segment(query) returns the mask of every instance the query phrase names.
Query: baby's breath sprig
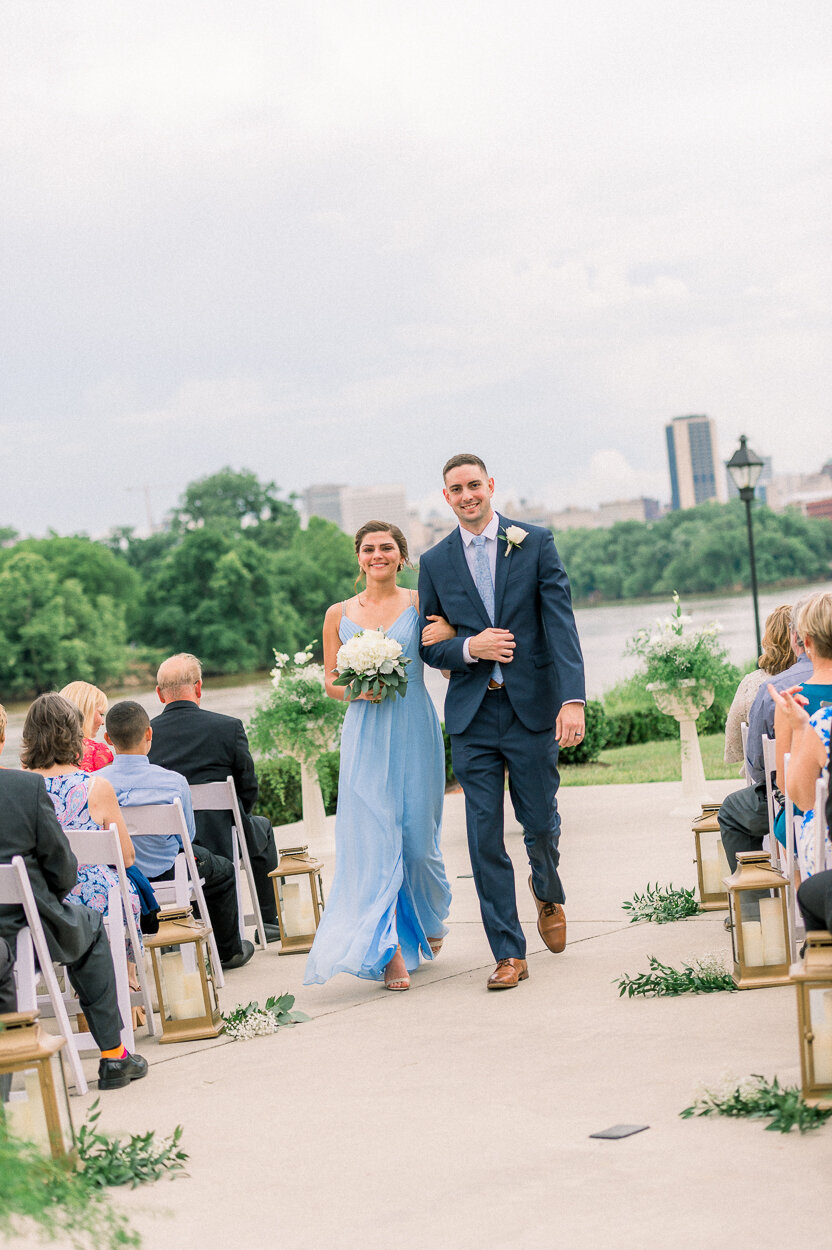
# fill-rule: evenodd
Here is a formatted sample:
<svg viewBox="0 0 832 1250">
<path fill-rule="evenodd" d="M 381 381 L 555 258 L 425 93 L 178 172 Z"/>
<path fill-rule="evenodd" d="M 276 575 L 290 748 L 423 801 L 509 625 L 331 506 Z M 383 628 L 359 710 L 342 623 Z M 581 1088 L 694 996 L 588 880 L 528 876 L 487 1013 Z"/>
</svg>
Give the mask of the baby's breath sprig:
<svg viewBox="0 0 832 1250">
<path fill-rule="evenodd" d="M 770 1119 L 765 1130 L 785 1133 L 796 1127 L 801 1134 L 819 1128 L 832 1114 L 832 1109 L 823 1109 L 805 1104 L 798 1086 L 781 1087 L 776 1077 L 769 1081 L 762 1075 L 755 1074 L 742 1080 L 724 1080 L 717 1086 L 704 1089 L 698 1093 L 692 1105 L 679 1112 L 682 1118 L 715 1115 Z"/>
<path fill-rule="evenodd" d="M 657 882 L 655 886 L 648 886 L 644 894 L 635 893 L 632 900 L 623 902 L 622 909 L 631 913 L 629 922 L 634 923 L 644 920 L 660 924 L 674 921 L 699 914 L 700 907 L 694 896 L 693 889 L 666 887 L 660 887 Z"/>
<path fill-rule="evenodd" d="M 706 993 L 724 991 L 732 992 L 736 990 L 736 986 L 726 967 L 724 953 L 718 952 L 703 956 L 690 963 L 683 963 L 681 970 L 664 964 L 654 956 L 649 956 L 650 972 L 633 975 L 625 974 L 616 982 L 620 995 L 651 997 L 677 996 L 686 993 Z"/>
<path fill-rule="evenodd" d="M 228 1013 L 221 1013 L 225 1028 L 225 1034 L 233 1040 L 250 1040 L 255 1037 L 269 1035 L 281 1028 L 309 1021 L 310 1017 L 305 1012 L 292 1010 L 295 1000 L 293 995 L 287 993 L 280 996 L 270 996 L 262 1008 L 254 1001 L 246 1005 L 239 1004 Z"/>
</svg>

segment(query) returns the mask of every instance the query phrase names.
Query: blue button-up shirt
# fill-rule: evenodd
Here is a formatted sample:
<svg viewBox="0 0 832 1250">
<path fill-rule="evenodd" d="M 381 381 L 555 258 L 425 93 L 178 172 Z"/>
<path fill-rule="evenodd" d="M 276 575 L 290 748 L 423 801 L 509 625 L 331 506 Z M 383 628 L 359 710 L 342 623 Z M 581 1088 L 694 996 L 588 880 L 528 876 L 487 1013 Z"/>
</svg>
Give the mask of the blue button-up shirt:
<svg viewBox="0 0 832 1250">
<path fill-rule="evenodd" d="M 765 780 L 765 775 L 762 746 L 762 736 L 774 737 L 775 708 L 773 700 L 768 690 L 768 682 L 764 681 L 756 695 L 749 712 L 747 747 L 747 765 L 754 784 L 762 784 Z M 813 666 L 807 655 L 803 654 L 790 668 L 772 678 L 770 684 L 778 691 L 809 681 L 813 673 Z"/>
<path fill-rule="evenodd" d="M 107 779 L 113 785 L 120 808 L 150 804 L 170 804 L 177 796 L 181 800 L 186 824 L 192 841 L 196 835 L 192 801 L 187 780 L 180 773 L 152 764 L 145 755 L 116 755 L 113 763 L 100 770 L 98 775 Z M 151 882 L 171 868 L 181 848 L 181 840 L 178 836 L 152 837 L 139 835 L 132 838 L 135 851 L 135 864 Z"/>
</svg>

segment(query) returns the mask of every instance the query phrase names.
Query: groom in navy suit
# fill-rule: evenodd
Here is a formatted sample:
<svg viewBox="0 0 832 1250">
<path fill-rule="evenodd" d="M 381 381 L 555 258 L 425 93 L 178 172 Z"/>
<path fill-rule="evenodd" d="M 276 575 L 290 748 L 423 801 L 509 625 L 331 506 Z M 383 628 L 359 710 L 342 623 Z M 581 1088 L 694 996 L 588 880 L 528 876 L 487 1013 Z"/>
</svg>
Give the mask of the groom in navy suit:
<svg viewBox="0 0 832 1250">
<path fill-rule="evenodd" d="M 464 790 L 469 849 L 484 926 L 497 966 L 488 983 L 488 989 L 512 988 L 528 977 L 525 940 L 518 916 L 512 864 L 504 845 L 504 791 L 506 766 L 513 808 L 522 826 L 531 869 L 529 883 L 538 911 L 538 930 L 550 951 L 563 951 L 566 937 L 563 888 L 558 874 L 560 819 L 557 808 L 557 749 L 580 742 L 584 733 L 585 692 L 583 662 L 572 607 L 568 580 L 548 529 L 516 523 L 492 511 L 493 480 L 479 456 L 464 454 L 451 457 L 443 470 L 445 498 L 460 521 L 456 530 L 420 558 L 419 597 L 423 628 L 432 616 L 441 615 L 458 629 L 456 638 L 420 648 L 424 662 L 451 672 L 445 707 L 445 725 L 451 740 L 454 771 Z"/>
</svg>

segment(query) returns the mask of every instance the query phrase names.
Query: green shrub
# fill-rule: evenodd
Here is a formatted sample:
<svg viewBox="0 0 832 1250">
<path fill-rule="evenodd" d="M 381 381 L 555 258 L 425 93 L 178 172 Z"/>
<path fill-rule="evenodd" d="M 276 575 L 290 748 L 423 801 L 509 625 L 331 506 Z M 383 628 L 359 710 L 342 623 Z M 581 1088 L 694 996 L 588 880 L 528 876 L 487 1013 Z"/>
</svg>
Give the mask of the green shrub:
<svg viewBox="0 0 832 1250">
<path fill-rule="evenodd" d="M 590 763 L 596 761 L 607 742 L 606 715 L 602 704 L 594 700 L 588 700 L 585 710 L 585 732 L 582 741 L 574 747 L 568 748 L 562 758 L 563 763 L 574 764 Z"/>
<path fill-rule="evenodd" d="M 274 827 L 302 820 L 302 797 L 300 764 L 291 757 L 282 756 L 277 758 L 257 761 L 257 770 L 259 793 L 255 811 L 267 817 Z M 339 752 L 329 752 L 319 757 L 316 765 L 327 815 L 334 814 L 337 802 L 339 763 Z"/>
</svg>

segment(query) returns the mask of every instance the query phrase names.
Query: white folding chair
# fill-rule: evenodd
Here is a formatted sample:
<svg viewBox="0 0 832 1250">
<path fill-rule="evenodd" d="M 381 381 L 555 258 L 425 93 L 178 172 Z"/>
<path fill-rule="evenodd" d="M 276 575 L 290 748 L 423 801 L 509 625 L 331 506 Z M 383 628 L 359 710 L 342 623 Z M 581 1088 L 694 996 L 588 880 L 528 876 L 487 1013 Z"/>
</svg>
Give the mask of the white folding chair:
<svg viewBox="0 0 832 1250">
<path fill-rule="evenodd" d="M 740 724 L 743 758 L 743 771 L 746 781 L 746 787 L 753 786 L 753 779 L 750 772 L 747 761 L 748 723 L 744 721 Z"/>
<path fill-rule="evenodd" d="M 121 1043 L 131 1052 L 136 1047 L 132 1022 L 132 1008 L 135 1004 L 144 1008 L 149 1035 L 155 1035 L 156 1029 L 152 1008 L 147 975 L 141 956 L 141 947 L 132 908 L 130 890 L 117 827 L 113 823 L 105 830 L 65 830 L 67 838 L 79 865 L 105 865 L 115 869 L 119 886 L 109 891 L 107 913 L 104 919 L 113 958 L 119 1007 L 123 1023 Z M 131 993 L 128 976 L 126 940 L 128 936 L 132 945 L 140 989 Z"/>
<path fill-rule="evenodd" d="M 0 865 L 0 903 L 21 906 L 27 923 L 17 934 L 17 954 L 15 968 L 17 983 L 18 1008 L 29 1012 L 37 1008 L 35 954 L 46 986 L 52 1010 L 60 1031 L 67 1040 L 66 1058 L 72 1083 L 77 1094 L 83 1095 L 89 1092 L 77 1047 L 74 1043 L 68 1012 L 59 986 L 24 860 L 21 856 L 14 856 L 10 865 Z"/>
<path fill-rule="evenodd" d="M 788 793 L 788 774 L 790 763 L 790 753 L 784 753 L 785 816 L 785 850 L 780 848 L 784 858 L 780 866 L 789 883 L 788 895 L 790 904 L 789 913 L 791 956 L 793 963 L 796 957 L 797 940 L 802 941 L 805 934 L 805 926 L 797 903 L 796 864 L 796 846 L 794 822 L 795 810 L 793 801 Z"/>
<path fill-rule="evenodd" d="M 783 854 L 783 850 L 774 833 L 776 815 L 774 795 L 774 787 L 772 778 L 776 771 L 776 744 L 774 738 L 762 735 L 762 747 L 766 794 L 768 821 L 768 848 L 771 852 L 773 865 L 777 866 Z"/>
<path fill-rule="evenodd" d="M 825 768 L 816 784 L 813 815 L 814 853 L 814 873 L 824 871 L 830 867 L 830 860 L 826 812 L 829 784 L 829 777 L 828 772 Z"/>
<path fill-rule="evenodd" d="M 244 832 L 244 827 L 233 778 L 229 775 L 225 781 L 189 785 L 194 811 L 229 811 L 232 816 L 232 857 L 234 865 L 241 939 L 245 938 L 245 924 L 253 924 L 258 932 L 262 950 L 266 949 L 267 941 L 256 889 L 253 871 Z M 245 914 L 242 897 L 240 863 L 241 858 L 246 876 L 253 910 Z"/>
<path fill-rule="evenodd" d="M 210 919 L 181 801 L 177 796 L 171 803 L 122 806 L 121 811 L 131 838 L 177 836 L 182 840 L 182 851 L 174 862 L 174 879 L 170 882 L 151 882 L 157 899 L 161 904 L 172 904 L 183 907 L 195 900 L 201 917 L 208 924 Z M 222 988 L 224 979 L 213 927 L 208 939 L 217 987 Z"/>
</svg>

